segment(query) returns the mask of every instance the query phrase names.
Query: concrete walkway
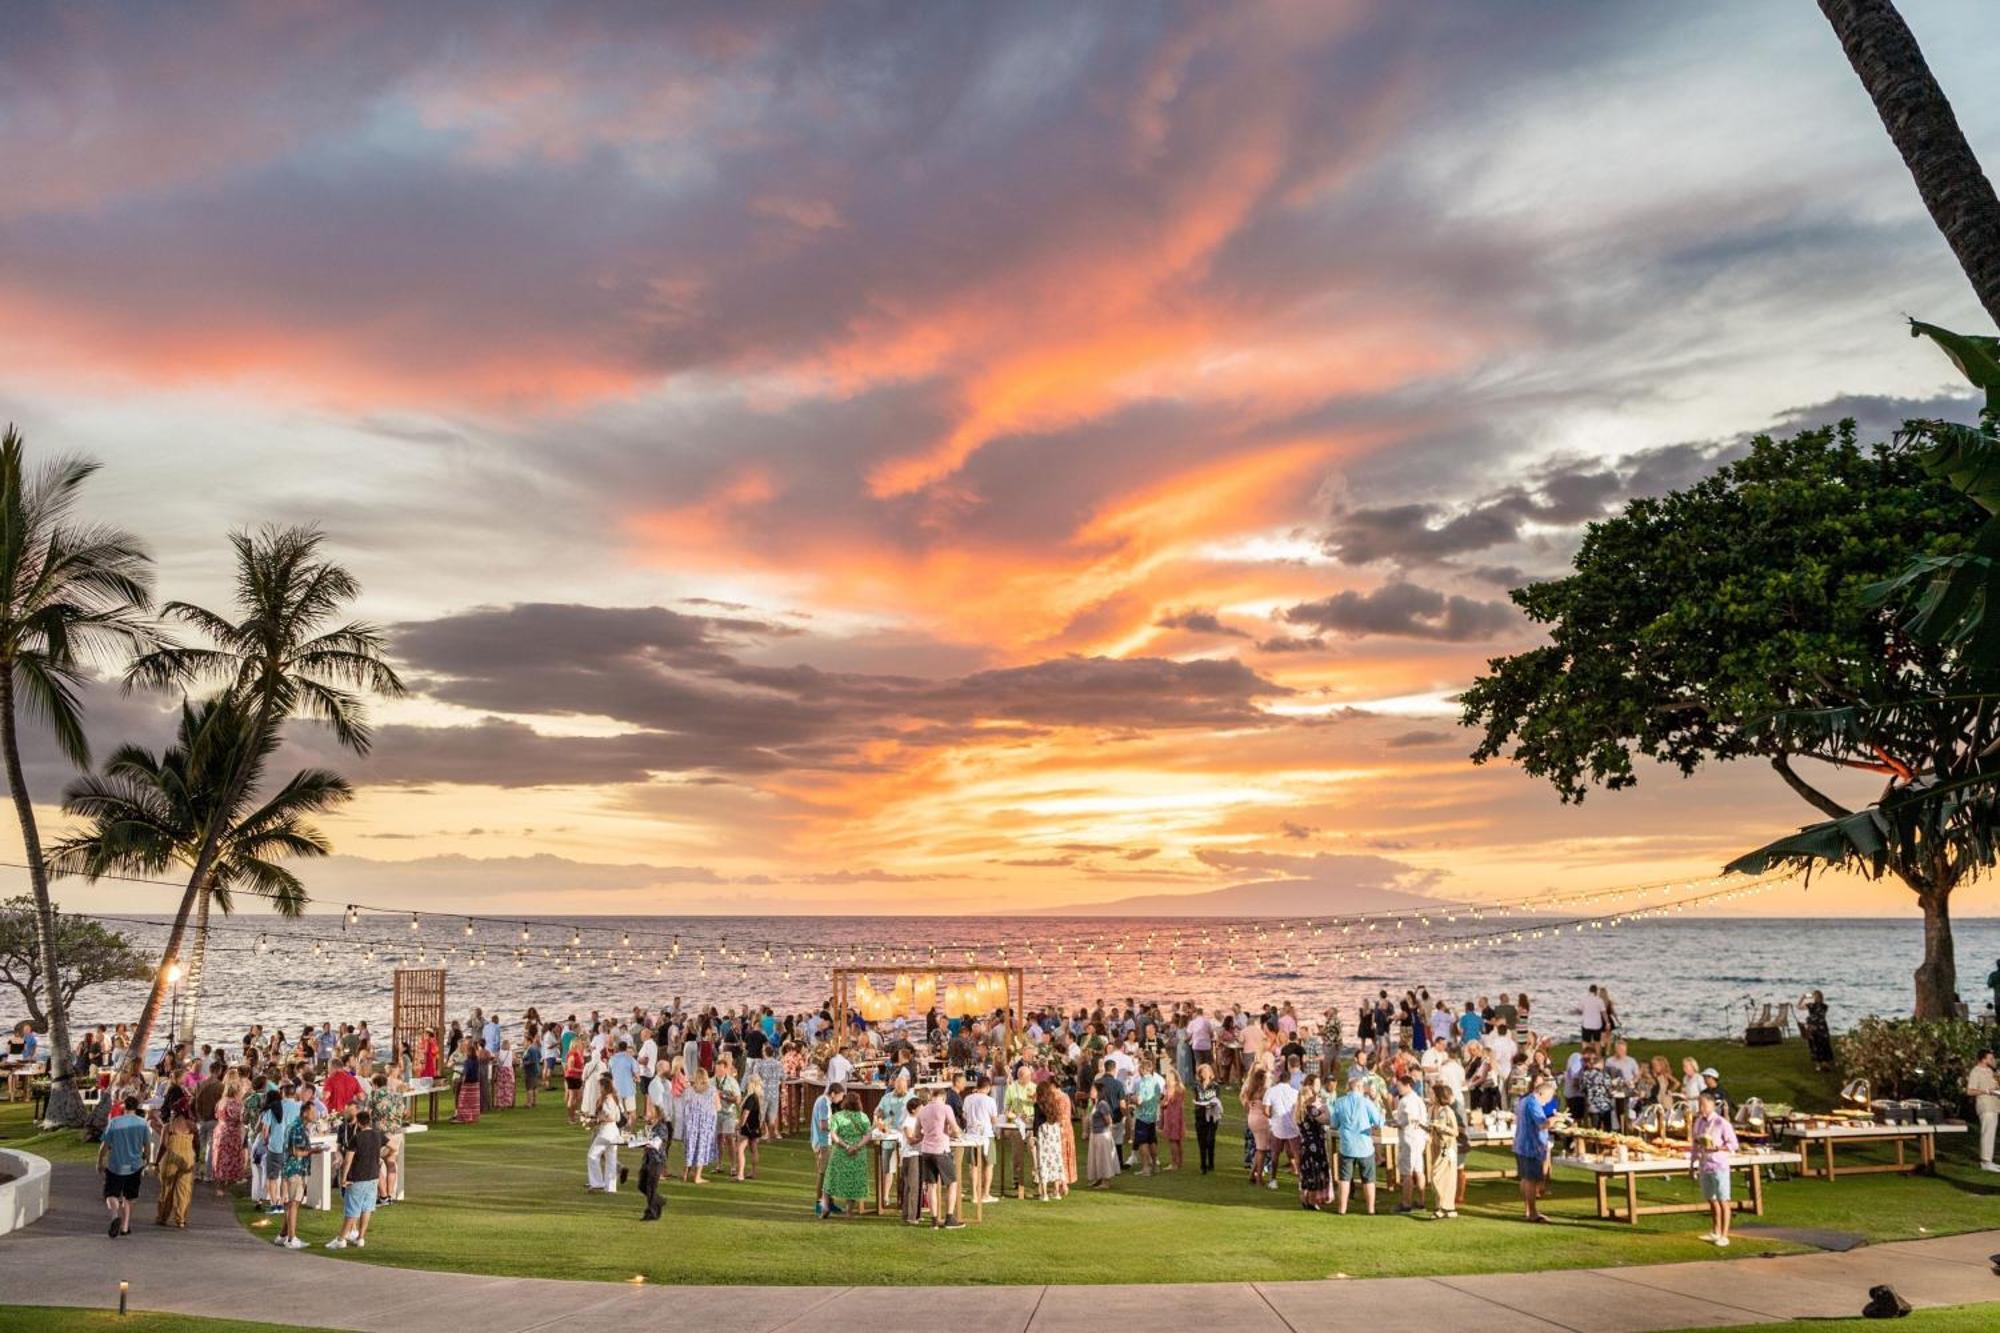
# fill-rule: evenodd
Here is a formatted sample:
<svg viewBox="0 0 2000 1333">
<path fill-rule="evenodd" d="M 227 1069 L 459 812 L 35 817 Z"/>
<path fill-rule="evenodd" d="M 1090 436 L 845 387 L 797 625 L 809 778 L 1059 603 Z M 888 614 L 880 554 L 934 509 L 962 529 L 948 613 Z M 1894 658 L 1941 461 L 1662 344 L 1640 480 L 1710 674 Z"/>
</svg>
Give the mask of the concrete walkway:
<svg viewBox="0 0 2000 1333">
<path fill-rule="evenodd" d="M 108 1240 L 94 1172 L 80 1165 L 57 1164 L 51 1210 L 41 1223 L 0 1239 L 0 1303 L 115 1307 L 118 1280 L 130 1281 L 133 1309 L 261 1319 L 304 1326 L 385 1331 L 475 1322 L 481 1333 L 523 1333 L 537 1329 L 628 1331 L 654 1321 L 696 1325 L 706 1333 L 758 1333 L 825 1323 L 871 1327 L 912 1320 L 961 1333 L 1097 1333 L 1108 1327 L 1216 1327 L 1235 1333 L 1295 1333 L 1345 1327 L 1472 1329 L 1485 1333 L 1543 1330 L 1610 1333 L 1858 1314 L 1870 1285 L 1888 1281 L 1917 1306 L 2000 1300 L 2000 1286 L 1987 1257 L 2000 1249 L 2000 1231 L 1828 1253 L 1736 1261 L 1458 1277 L 1187 1285 L 895 1288 L 633 1286 L 418 1271 L 334 1260 L 318 1252 L 284 1252 L 249 1235 L 218 1200 L 202 1192 L 187 1233 L 164 1232 L 139 1220 L 130 1239 Z"/>
</svg>

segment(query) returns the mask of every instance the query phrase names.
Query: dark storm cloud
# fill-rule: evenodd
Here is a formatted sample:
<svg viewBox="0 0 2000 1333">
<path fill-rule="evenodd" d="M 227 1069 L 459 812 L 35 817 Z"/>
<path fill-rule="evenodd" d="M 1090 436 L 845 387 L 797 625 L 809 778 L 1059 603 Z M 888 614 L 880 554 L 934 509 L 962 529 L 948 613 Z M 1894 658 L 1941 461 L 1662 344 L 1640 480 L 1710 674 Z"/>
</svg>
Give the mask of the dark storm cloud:
<svg viewBox="0 0 2000 1333">
<path fill-rule="evenodd" d="M 1391 736 L 1383 742 L 1386 748 L 1397 749 L 1431 747 L 1450 743 L 1461 738 L 1447 732 L 1432 730 L 1414 730 Z"/>
<path fill-rule="evenodd" d="M 770 622 L 755 618 L 692 616 L 659 608 L 610 608 L 539 603 L 479 610 L 395 628 L 395 650 L 423 691 L 436 700 L 498 714 L 469 727 L 385 727 L 363 776 L 392 783 L 459 782 L 517 786 L 640 781 L 656 773 L 763 773 L 787 769 L 871 768 L 858 753 L 870 741 L 912 749 L 1031 736 L 1052 727 L 1145 731 L 1273 724 L 1258 702 L 1291 693 L 1238 662 L 1070 657 L 940 678 L 824 670 L 807 664 L 772 666 L 742 661 L 732 648 L 772 633 Z M 517 720 L 520 716 L 607 717 L 632 729 L 613 736 L 551 736 Z"/>
<path fill-rule="evenodd" d="M 1245 638 L 1251 637 L 1247 632 L 1223 623 L 1212 610 L 1192 608 L 1167 614 L 1155 622 L 1155 627 L 1185 630 L 1190 633 Z"/>
<path fill-rule="evenodd" d="M 1518 624 L 1518 613 L 1507 603 L 1475 600 L 1406 582 L 1391 582 L 1369 593 L 1347 590 L 1321 600 L 1292 606 L 1281 614 L 1286 623 L 1309 626 L 1322 632 L 1352 635 L 1381 635 L 1460 642 L 1489 638 Z"/>
</svg>

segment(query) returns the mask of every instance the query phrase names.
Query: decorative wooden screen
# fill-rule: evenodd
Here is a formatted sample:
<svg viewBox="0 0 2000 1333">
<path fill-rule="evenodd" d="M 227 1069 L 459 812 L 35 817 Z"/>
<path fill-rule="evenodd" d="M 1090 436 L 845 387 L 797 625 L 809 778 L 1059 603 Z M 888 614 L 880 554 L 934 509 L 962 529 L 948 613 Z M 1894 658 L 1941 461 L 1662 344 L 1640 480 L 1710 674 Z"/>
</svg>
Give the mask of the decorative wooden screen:
<svg viewBox="0 0 2000 1333">
<path fill-rule="evenodd" d="M 399 1053 L 405 1041 L 415 1042 L 425 1031 L 436 1031 L 442 1041 L 445 1022 L 446 969 L 397 969 L 394 974 L 393 1038 L 395 1051 Z"/>
</svg>

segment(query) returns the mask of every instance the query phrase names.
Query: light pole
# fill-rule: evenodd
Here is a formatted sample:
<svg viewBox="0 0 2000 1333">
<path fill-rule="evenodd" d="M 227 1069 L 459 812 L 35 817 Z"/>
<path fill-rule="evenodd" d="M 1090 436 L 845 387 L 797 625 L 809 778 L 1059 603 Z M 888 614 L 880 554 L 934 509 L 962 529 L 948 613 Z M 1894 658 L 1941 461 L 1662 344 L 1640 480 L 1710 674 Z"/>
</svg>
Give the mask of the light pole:
<svg viewBox="0 0 2000 1333">
<path fill-rule="evenodd" d="M 177 1016 L 179 993 L 182 970 L 178 959 L 167 964 L 167 979 L 171 992 L 168 1050 L 171 1051 L 178 1034 Z"/>
</svg>

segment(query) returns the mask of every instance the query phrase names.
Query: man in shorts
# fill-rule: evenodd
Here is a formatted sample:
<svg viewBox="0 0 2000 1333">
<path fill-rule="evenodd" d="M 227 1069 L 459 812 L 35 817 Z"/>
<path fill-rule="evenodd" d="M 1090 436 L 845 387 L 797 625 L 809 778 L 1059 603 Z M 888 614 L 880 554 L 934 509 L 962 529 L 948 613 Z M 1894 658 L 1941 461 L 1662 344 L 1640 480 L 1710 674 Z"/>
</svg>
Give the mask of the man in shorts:
<svg viewBox="0 0 2000 1333">
<path fill-rule="evenodd" d="M 326 1244 L 327 1249 L 364 1248 L 369 1221 L 377 1205 L 386 1136 L 374 1123 L 369 1110 L 361 1109 L 356 1114 L 347 1137 L 341 1172 L 343 1191 L 343 1230 Z"/>
<path fill-rule="evenodd" d="M 1358 1181 L 1362 1186 L 1366 1210 L 1371 1216 L 1375 1211 L 1376 1130 L 1384 1123 L 1381 1110 L 1366 1093 L 1367 1075 L 1358 1072 L 1350 1076 L 1347 1093 L 1335 1101 L 1331 1117 L 1338 1152 L 1337 1213 L 1346 1214 L 1352 1185 Z"/>
<path fill-rule="evenodd" d="M 1546 1223 L 1549 1219 L 1539 1211 L 1538 1203 L 1545 1177 L 1550 1145 L 1549 1128 L 1556 1088 L 1554 1079 L 1545 1077 L 1536 1082 L 1532 1089 L 1520 1098 L 1515 1107 L 1516 1124 L 1514 1145 L 1520 1189 L 1525 1209 L 1525 1220 L 1531 1223 Z"/>
<path fill-rule="evenodd" d="M 959 1229 L 965 1225 L 959 1215 L 957 1173 L 951 1150 L 951 1139 L 961 1134 L 961 1127 L 948 1102 L 941 1096 L 935 1096 L 917 1111 L 916 1120 L 922 1164 L 922 1181 L 928 1193 L 935 1226 L 941 1229 Z"/>
<path fill-rule="evenodd" d="M 1739 1148 L 1738 1138 L 1714 1095 L 1706 1091 L 1699 1096 L 1697 1116 L 1690 1128 L 1690 1171 L 1700 1184 L 1703 1200 L 1709 1205 L 1713 1229 L 1701 1238 L 1723 1248 L 1730 1246 L 1731 1200 L 1731 1154 Z"/>
<path fill-rule="evenodd" d="M 320 1150 L 311 1143 L 312 1130 L 317 1120 L 317 1106 L 312 1100 L 302 1099 L 296 1119 L 292 1120 L 285 1132 L 280 1152 L 281 1165 L 278 1180 L 278 1197 L 285 1209 L 282 1231 L 275 1243 L 280 1247 L 292 1250 L 304 1249 L 307 1245 L 297 1236 L 297 1219 L 299 1208 L 305 1200 L 312 1156 Z"/>
<path fill-rule="evenodd" d="M 151 1146 L 152 1132 L 147 1122 L 138 1114 L 140 1099 L 136 1093 L 127 1093 L 122 1101 L 122 1112 L 108 1121 L 101 1138 L 97 1164 L 103 1173 L 105 1205 L 110 1218 L 107 1233 L 112 1238 L 130 1234 L 132 1202 L 138 1197 L 141 1179 Z"/>
</svg>

